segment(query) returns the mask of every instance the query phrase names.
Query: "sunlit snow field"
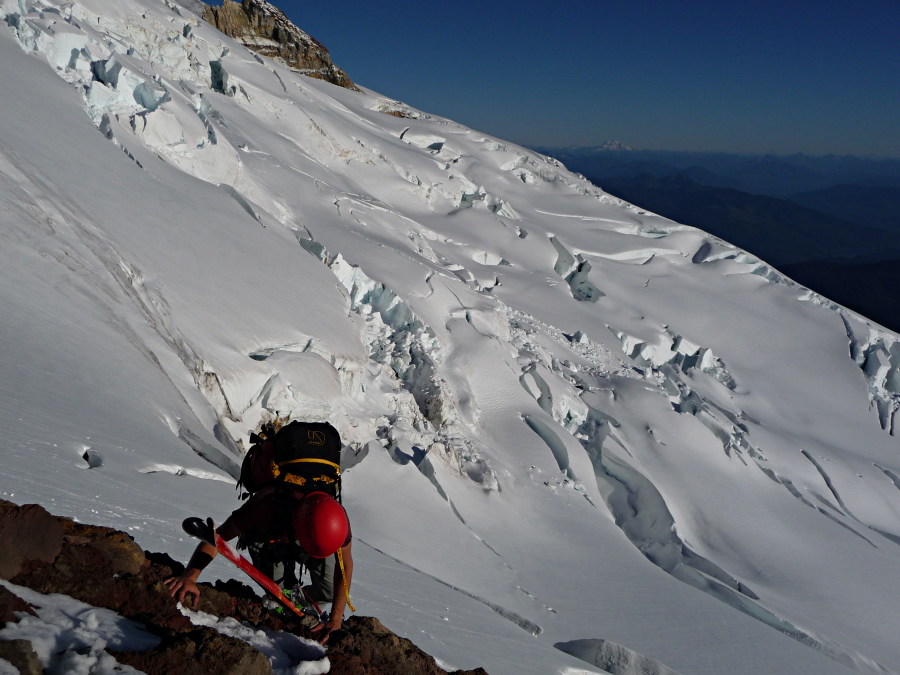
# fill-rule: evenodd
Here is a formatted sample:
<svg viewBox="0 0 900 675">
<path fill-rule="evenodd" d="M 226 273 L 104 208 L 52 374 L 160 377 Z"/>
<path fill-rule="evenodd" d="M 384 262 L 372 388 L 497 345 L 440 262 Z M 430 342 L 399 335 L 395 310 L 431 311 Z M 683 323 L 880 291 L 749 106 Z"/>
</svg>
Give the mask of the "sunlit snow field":
<svg viewBox="0 0 900 675">
<path fill-rule="evenodd" d="M 145 548 L 187 559 L 193 544 L 178 525 L 187 515 L 225 516 L 239 504 L 233 482 L 250 432 L 271 415 L 330 420 L 346 442 L 344 496 L 355 534 L 354 603 L 452 668 L 483 667 L 496 673 L 900 673 L 900 524 L 900 344 L 898 336 L 792 283 L 764 262 L 713 237 L 619 201 L 547 158 L 368 91 L 354 92 L 299 75 L 214 31 L 188 7 L 165 0 L 0 0 L 0 423 L 0 497 L 129 532 Z M 218 562 L 203 578 L 237 574 Z"/>
</svg>

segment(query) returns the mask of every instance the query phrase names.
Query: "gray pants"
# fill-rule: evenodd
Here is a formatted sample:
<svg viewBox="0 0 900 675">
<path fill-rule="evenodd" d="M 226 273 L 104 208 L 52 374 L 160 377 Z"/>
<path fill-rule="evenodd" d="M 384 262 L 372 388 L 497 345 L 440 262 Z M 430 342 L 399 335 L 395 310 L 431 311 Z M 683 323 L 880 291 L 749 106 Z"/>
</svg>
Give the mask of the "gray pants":
<svg viewBox="0 0 900 675">
<path fill-rule="evenodd" d="M 296 585 L 302 582 L 302 570 L 304 566 L 309 572 L 310 584 L 306 589 L 312 599 L 318 602 L 331 602 L 333 598 L 335 574 L 335 555 L 324 559 L 311 557 L 295 543 L 250 543 L 247 548 L 254 565 L 262 572 L 268 576 L 282 589 L 291 590 Z M 298 570 L 298 564 L 302 567 Z"/>
<path fill-rule="evenodd" d="M 303 552 L 300 561 L 297 561 L 309 571 L 311 585 L 306 589 L 312 599 L 318 602 L 332 602 L 334 595 L 335 573 L 335 555 L 323 559 L 319 558 L 314 558 Z"/>
</svg>

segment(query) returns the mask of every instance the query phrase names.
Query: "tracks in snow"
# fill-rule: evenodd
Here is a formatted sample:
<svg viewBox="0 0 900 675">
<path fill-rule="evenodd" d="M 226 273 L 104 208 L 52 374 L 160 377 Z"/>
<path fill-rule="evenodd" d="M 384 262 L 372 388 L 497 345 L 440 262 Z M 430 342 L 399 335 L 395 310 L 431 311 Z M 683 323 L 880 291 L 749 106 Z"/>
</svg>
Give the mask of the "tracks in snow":
<svg viewBox="0 0 900 675">
<path fill-rule="evenodd" d="M 365 541 L 357 540 L 364 545 L 406 569 L 428 578 L 456 592 L 466 596 L 484 605 L 503 618 L 534 636 L 540 635 L 543 631 L 541 626 L 504 607 L 433 575 L 390 555 Z"/>
</svg>

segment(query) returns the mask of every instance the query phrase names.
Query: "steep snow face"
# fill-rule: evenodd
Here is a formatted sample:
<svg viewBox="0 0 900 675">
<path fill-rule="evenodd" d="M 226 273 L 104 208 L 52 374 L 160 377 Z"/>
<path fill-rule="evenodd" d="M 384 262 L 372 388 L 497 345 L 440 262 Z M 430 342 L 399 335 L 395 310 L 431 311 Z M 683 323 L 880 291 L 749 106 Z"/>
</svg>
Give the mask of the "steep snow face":
<svg viewBox="0 0 900 675">
<path fill-rule="evenodd" d="M 552 672 L 898 672 L 900 518 L 900 349 L 897 336 L 800 287 L 745 251 L 612 198 L 552 160 L 369 92 L 352 92 L 301 76 L 215 32 L 182 3 L 151 0 L 0 0 L 0 90 L 5 91 L 0 119 L 0 253 L 2 257 L 0 401 L 3 465 L 0 495 L 131 531 L 143 546 L 187 557 L 191 544 L 177 534 L 177 523 L 188 514 L 223 516 L 238 505 L 231 485 L 251 430 L 275 414 L 333 421 L 347 443 L 345 488 L 359 556 L 353 592 L 357 604 L 453 667 L 485 666 L 491 673 Z"/>
</svg>

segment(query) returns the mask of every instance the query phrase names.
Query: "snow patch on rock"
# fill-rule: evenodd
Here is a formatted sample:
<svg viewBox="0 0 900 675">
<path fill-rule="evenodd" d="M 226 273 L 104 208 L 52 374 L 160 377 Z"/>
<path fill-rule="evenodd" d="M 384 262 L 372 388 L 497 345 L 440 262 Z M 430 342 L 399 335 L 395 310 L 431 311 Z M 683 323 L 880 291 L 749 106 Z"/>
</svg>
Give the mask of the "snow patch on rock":
<svg viewBox="0 0 900 675">
<path fill-rule="evenodd" d="M 130 650 L 140 651 L 154 648 L 162 641 L 159 637 L 146 631 L 143 626 L 108 609 L 95 607 L 61 594 L 46 595 L 1 579 L 0 584 L 36 608 L 36 616 L 24 616 L 0 630 L 0 640 L 13 640 L 22 639 L 30 641 L 46 672 L 80 674 L 104 672 L 139 673 L 135 669 L 120 663 L 107 650 L 121 651 Z"/>
</svg>

